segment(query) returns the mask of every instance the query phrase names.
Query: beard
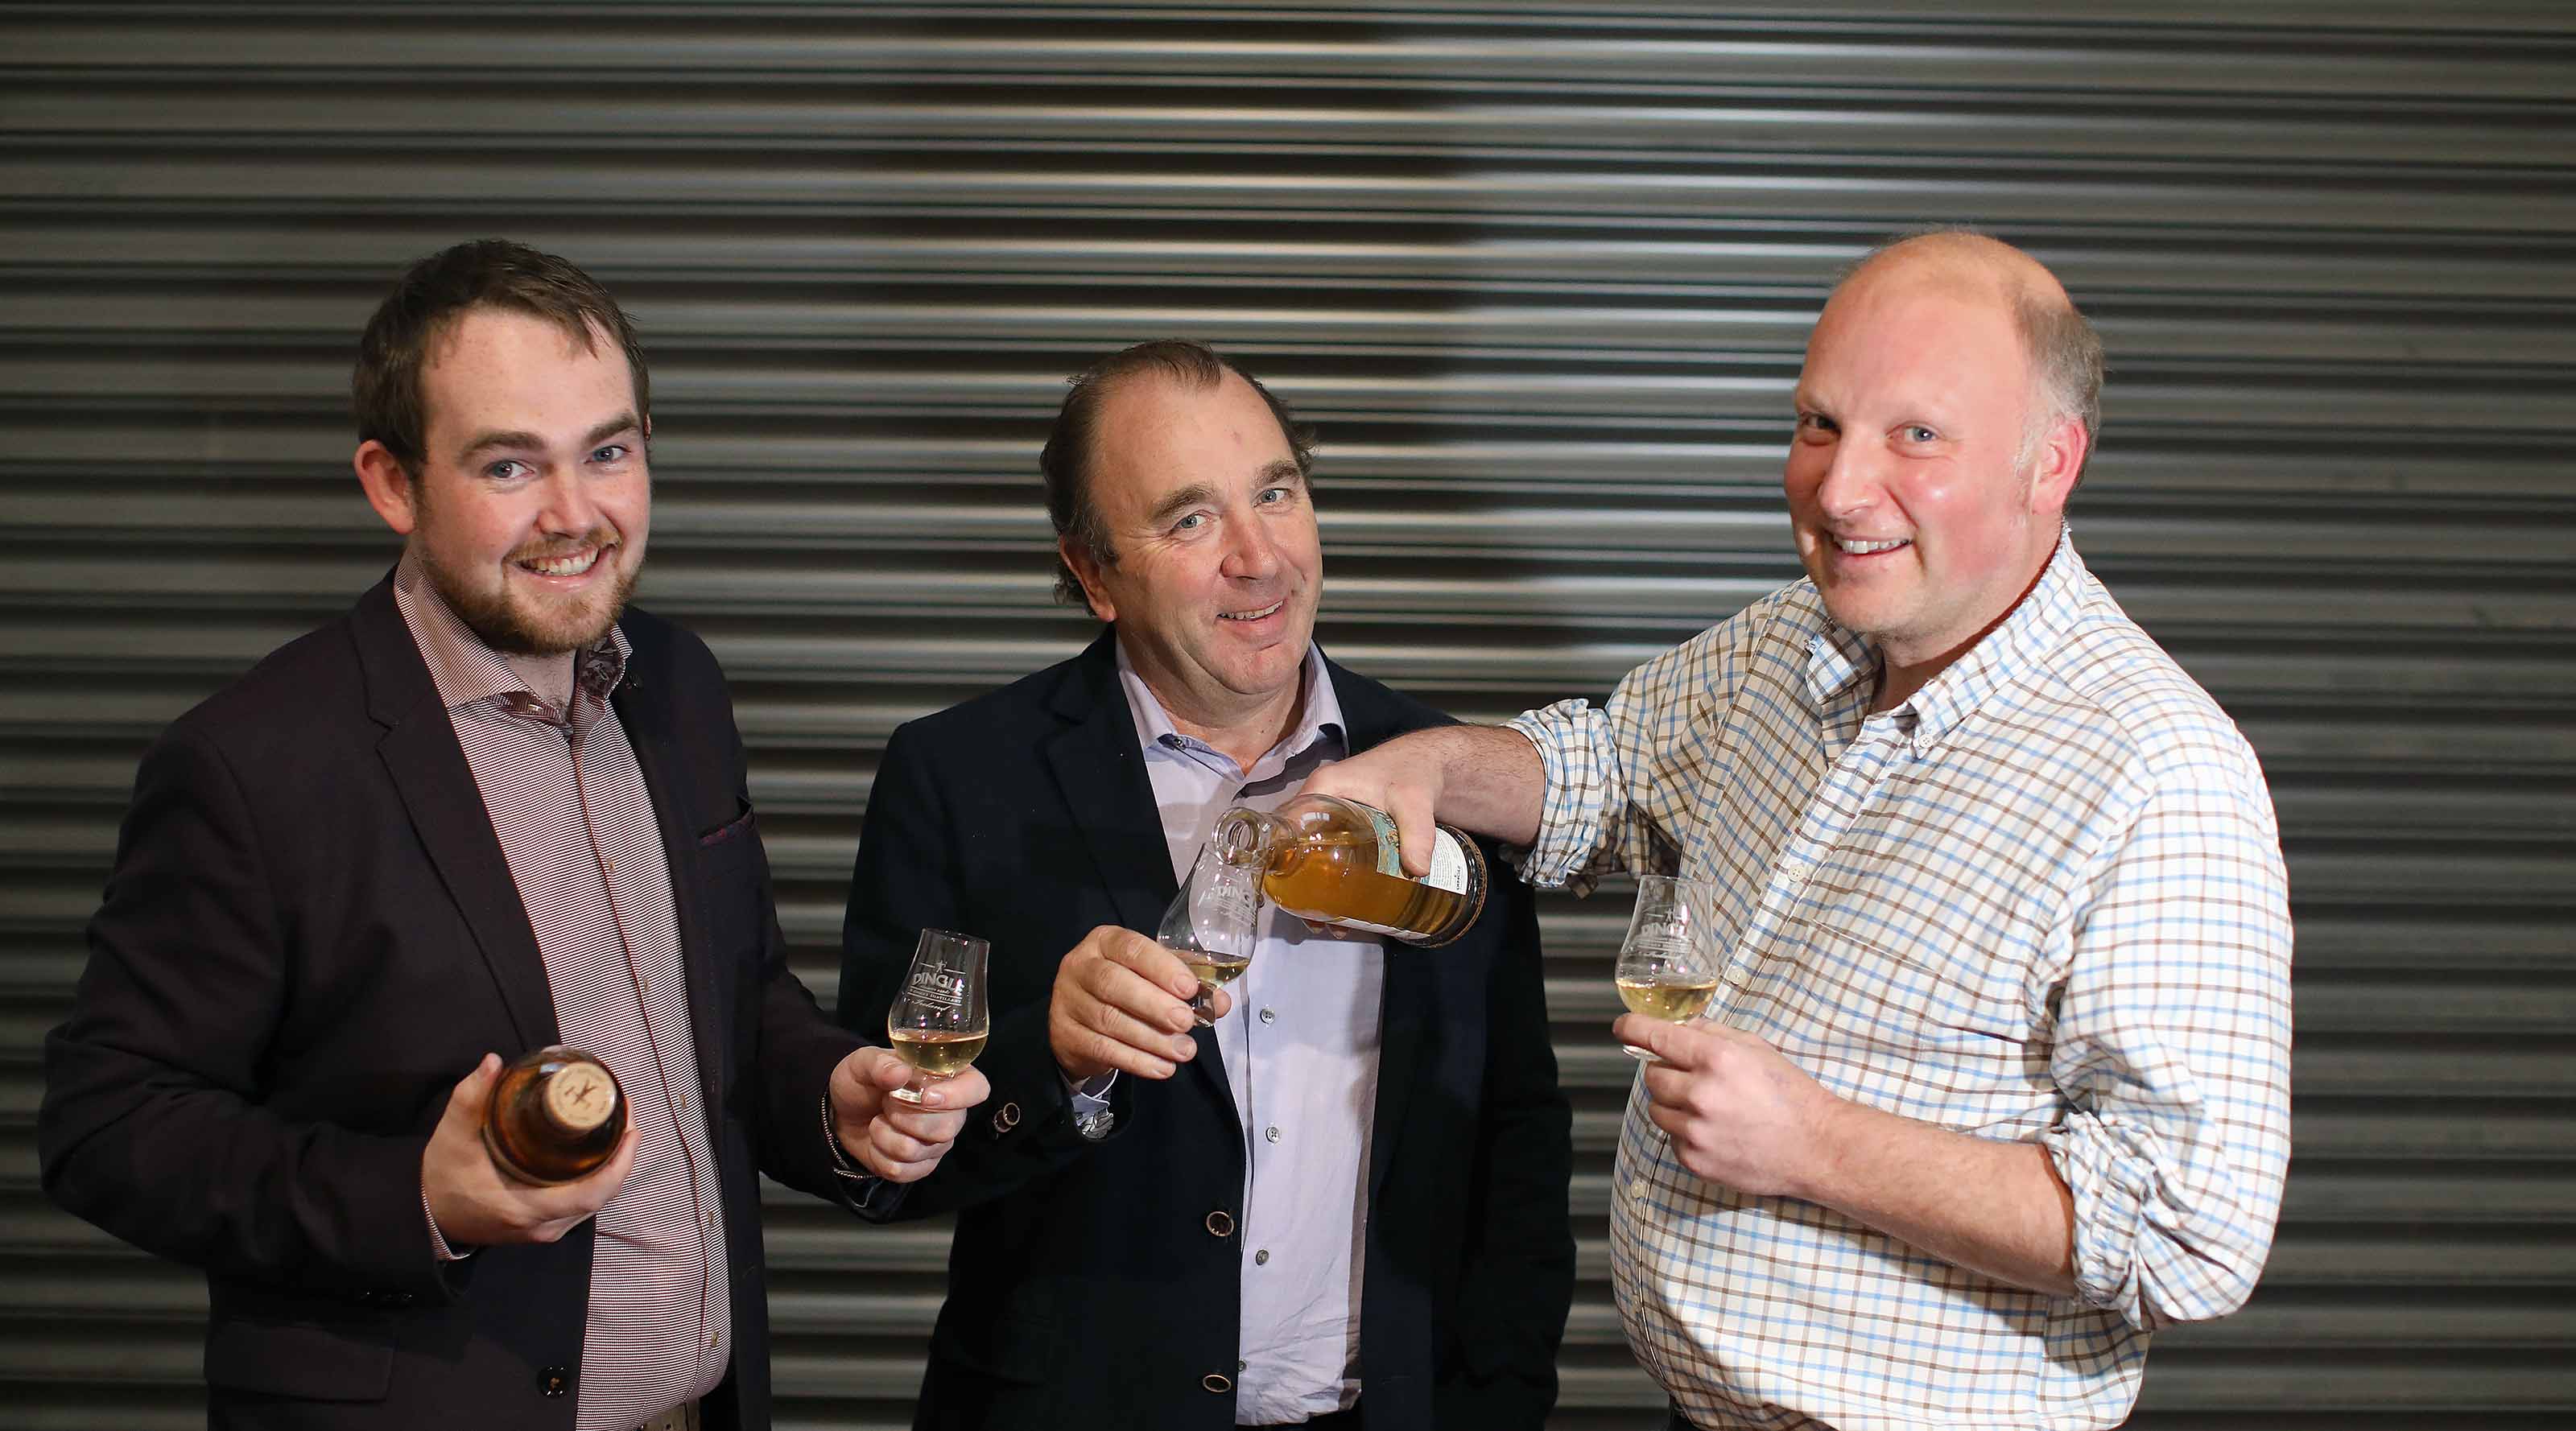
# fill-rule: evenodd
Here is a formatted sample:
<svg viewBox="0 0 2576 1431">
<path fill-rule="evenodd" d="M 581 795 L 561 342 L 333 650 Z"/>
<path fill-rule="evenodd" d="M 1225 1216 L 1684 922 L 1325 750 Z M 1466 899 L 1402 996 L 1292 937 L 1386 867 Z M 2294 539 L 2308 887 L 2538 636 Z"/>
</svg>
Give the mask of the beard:
<svg viewBox="0 0 2576 1431">
<path fill-rule="evenodd" d="M 618 574 L 609 586 L 576 600 L 542 606 L 514 598 L 506 583 L 490 590 L 470 588 L 433 559 L 422 564 L 434 587 L 462 622 L 490 649 L 507 655 L 554 656 L 587 648 L 603 638 L 621 615 L 641 568 Z M 554 551 L 600 546 L 600 562 L 610 561 L 618 550 L 613 535 L 603 529 L 573 543 L 543 543 L 512 554 L 508 563 L 541 558 Z"/>
</svg>

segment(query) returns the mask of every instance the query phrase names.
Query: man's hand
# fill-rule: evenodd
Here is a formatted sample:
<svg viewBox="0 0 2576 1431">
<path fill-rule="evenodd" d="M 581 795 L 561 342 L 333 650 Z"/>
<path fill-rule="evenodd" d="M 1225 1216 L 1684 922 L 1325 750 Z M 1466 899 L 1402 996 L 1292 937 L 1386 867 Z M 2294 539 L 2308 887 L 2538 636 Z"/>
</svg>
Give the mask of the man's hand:
<svg viewBox="0 0 2576 1431">
<path fill-rule="evenodd" d="M 914 1070 L 888 1049 L 863 1046 L 836 1065 L 828 1082 L 836 1138 L 852 1159 L 887 1181 L 906 1183 L 924 1178 L 934 1169 L 962 1130 L 967 1110 L 983 1102 L 992 1091 L 984 1075 L 971 1067 L 945 1079 L 925 1080 L 922 1104 L 912 1104 L 886 1095 L 909 1084 Z"/>
<path fill-rule="evenodd" d="M 1418 879 L 1429 874 L 1434 846 L 1434 821 L 1525 847 L 1536 837 L 1544 787 L 1544 764 L 1530 740 L 1508 727 L 1453 725 L 1416 731 L 1315 771 L 1298 793 L 1330 795 L 1374 807 L 1394 819 L 1403 869 Z"/>
<path fill-rule="evenodd" d="M 552 1243 L 601 1207 L 622 1183 L 633 1161 L 638 1136 L 632 1122 L 606 1164 L 576 1182 L 541 1187 L 520 1182 L 499 1170 L 482 1140 L 481 1125 L 503 1061 L 490 1053 L 456 1086 L 422 1156 L 422 1187 L 432 1219 L 443 1239 L 455 1249 L 519 1243 Z"/>
<path fill-rule="evenodd" d="M 1065 1076 L 1079 1083 L 1112 1069 L 1151 1079 L 1166 1079 L 1196 1054 L 1197 1042 L 1190 1036 L 1195 1020 L 1188 1002 L 1200 989 L 1198 978 L 1177 955 L 1139 933 L 1114 926 L 1095 927 L 1060 963 L 1053 989 L 1048 1020 L 1050 1047 Z M 1222 1017 L 1232 1004 L 1222 989 L 1214 995 L 1212 1017 Z"/>
<path fill-rule="evenodd" d="M 1644 1068 L 1650 1120 L 1669 1135 L 1677 1157 L 1694 1175 L 1755 1195 L 1813 1198 L 1825 1126 L 1845 1105 L 1761 1038 L 1713 1023 L 1673 1024 L 1630 1013 L 1613 1023 L 1613 1033 L 1631 1046 L 1650 1050 L 1662 1060 Z"/>
<path fill-rule="evenodd" d="M 1391 817 L 1396 825 L 1403 869 L 1417 879 L 1429 875 L 1434 844 L 1433 830 L 1445 782 L 1444 762 L 1419 749 L 1419 737 L 1401 737 L 1318 769 L 1303 784 L 1298 793 L 1328 795 L 1372 807 Z"/>
</svg>

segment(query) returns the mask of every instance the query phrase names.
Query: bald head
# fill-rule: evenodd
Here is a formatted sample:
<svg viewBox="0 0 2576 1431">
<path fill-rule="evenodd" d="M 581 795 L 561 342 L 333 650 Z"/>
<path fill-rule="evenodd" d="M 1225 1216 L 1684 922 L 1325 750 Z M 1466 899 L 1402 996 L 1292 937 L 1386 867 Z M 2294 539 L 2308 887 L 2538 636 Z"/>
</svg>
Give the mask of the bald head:
<svg viewBox="0 0 2576 1431">
<path fill-rule="evenodd" d="M 2101 342 L 2052 273 L 2026 252 L 1980 233 L 1945 229 L 1899 238 L 1877 247 L 1846 271 L 1829 302 L 1870 289 L 1914 287 L 1943 291 L 1973 302 L 1992 303 L 2008 313 L 2021 340 L 2032 384 L 2032 405 L 2025 431 L 2023 460 L 2026 464 L 2044 433 L 2059 420 L 2076 419 L 2083 425 L 2087 460 L 2098 436 L 2103 362 Z"/>
</svg>

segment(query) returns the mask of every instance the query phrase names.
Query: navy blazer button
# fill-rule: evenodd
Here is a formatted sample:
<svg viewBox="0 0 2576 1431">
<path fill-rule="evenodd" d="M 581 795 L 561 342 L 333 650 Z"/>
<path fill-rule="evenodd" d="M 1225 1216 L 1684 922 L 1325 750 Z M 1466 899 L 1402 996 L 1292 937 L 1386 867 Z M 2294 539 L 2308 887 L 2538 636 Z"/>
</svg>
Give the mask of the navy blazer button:
<svg viewBox="0 0 2576 1431">
<path fill-rule="evenodd" d="M 570 1376 L 566 1368 L 561 1366 L 548 1366 L 539 1373 L 539 1384 L 543 1395 L 549 1398 L 559 1398 L 567 1394 L 571 1384 Z"/>
<path fill-rule="evenodd" d="M 1222 1394 L 1231 1390 L 1233 1384 L 1229 1378 L 1220 1373 L 1209 1373 L 1203 1377 L 1201 1383 L 1204 1389 L 1212 1393 Z"/>
<path fill-rule="evenodd" d="M 1212 1236 L 1223 1238 L 1229 1236 L 1234 1229 L 1234 1220 L 1228 1212 L 1220 1209 L 1209 1213 L 1205 1220 L 1205 1226 Z"/>
</svg>

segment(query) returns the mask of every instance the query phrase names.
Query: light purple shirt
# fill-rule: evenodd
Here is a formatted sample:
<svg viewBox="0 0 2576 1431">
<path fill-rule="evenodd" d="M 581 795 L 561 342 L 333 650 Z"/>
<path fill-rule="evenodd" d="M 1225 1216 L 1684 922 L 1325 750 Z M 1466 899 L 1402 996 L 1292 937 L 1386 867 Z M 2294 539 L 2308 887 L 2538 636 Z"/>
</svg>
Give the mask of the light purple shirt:
<svg viewBox="0 0 2576 1431">
<path fill-rule="evenodd" d="M 1377 1089 L 1385 951 L 1377 937 L 1323 937 L 1271 907 L 1251 967 L 1229 990 L 1236 1002 L 1214 1032 L 1239 1121 L 1245 1155 L 1236 1422 L 1241 1425 L 1290 1423 L 1348 1408 L 1359 1398 L 1361 1248 L 1367 1213 L 1366 1171 Z M 1176 881 L 1184 879 L 1220 814 L 1238 804 L 1266 810 L 1281 804 L 1317 769 L 1349 754 L 1340 707 L 1319 650 L 1310 644 L 1304 667 L 1304 703 L 1296 728 L 1246 770 L 1210 745 L 1180 733 L 1129 661 L 1121 645 L 1117 665 L 1164 828 Z"/>
</svg>

